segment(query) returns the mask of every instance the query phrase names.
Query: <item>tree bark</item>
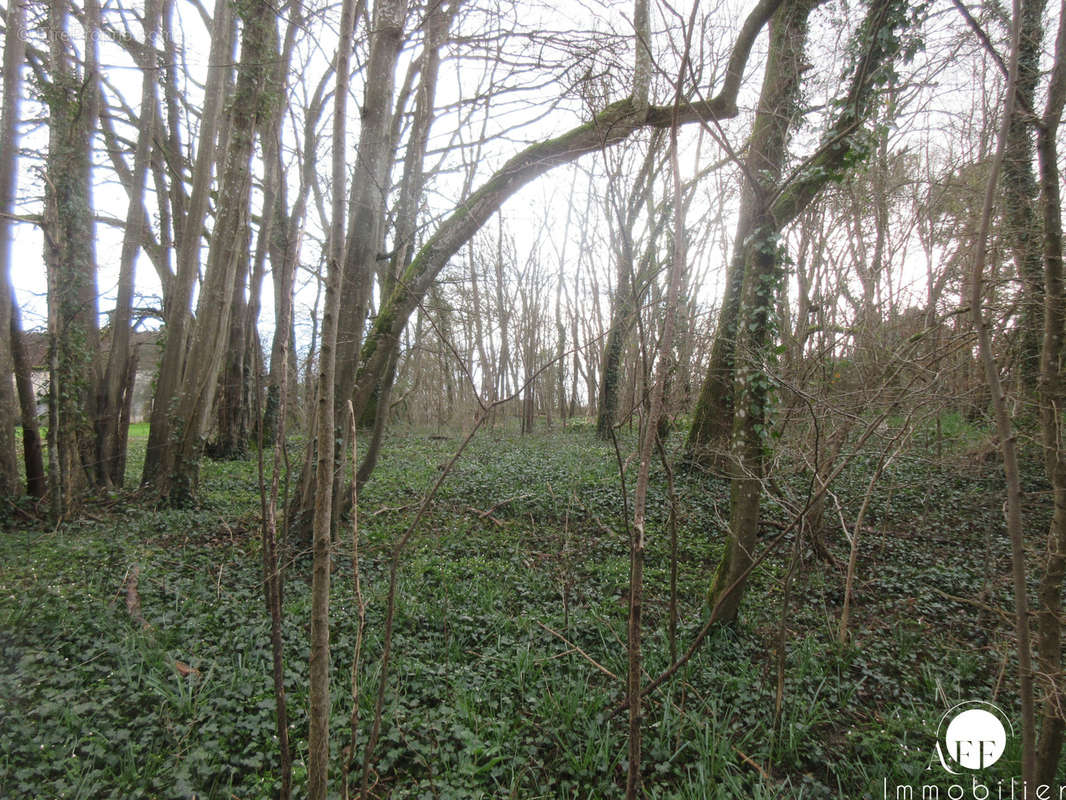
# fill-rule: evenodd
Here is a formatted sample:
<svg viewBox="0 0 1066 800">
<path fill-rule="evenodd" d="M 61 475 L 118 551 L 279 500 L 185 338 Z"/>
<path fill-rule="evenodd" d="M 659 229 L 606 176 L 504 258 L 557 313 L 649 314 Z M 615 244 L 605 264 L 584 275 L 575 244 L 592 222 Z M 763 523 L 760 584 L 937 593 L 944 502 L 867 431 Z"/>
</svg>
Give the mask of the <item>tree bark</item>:
<svg viewBox="0 0 1066 800">
<path fill-rule="evenodd" d="M 49 141 L 45 180 L 44 253 L 48 276 L 49 333 L 51 350 L 50 393 L 50 441 L 55 447 L 50 455 L 54 513 L 59 517 L 75 507 L 94 479 L 97 457 L 94 430 L 98 343 L 96 267 L 91 175 L 91 144 L 97 109 L 95 19 L 99 9 L 93 1 L 86 5 L 86 38 L 84 75 L 76 74 L 73 51 L 66 49 L 70 39 L 57 33 L 66 31 L 70 12 L 67 0 L 51 0 L 48 7 L 49 36 L 51 81 L 46 91 L 49 120 Z"/>
<path fill-rule="evenodd" d="M 102 485 L 122 486 L 124 478 L 126 433 L 121 423 L 124 408 L 128 406 L 122 401 L 133 388 L 127 381 L 131 357 L 130 342 L 135 259 L 142 244 L 142 234 L 145 221 L 144 194 L 155 125 L 156 94 L 155 39 L 161 12 L 159 0 L 146 0 L 144 22 L 145 45 L 139 61 L 143 73 L 137 145 L 135 151 L 125 231 L 121 253 L 116 308 L 111 320 L 111 346 L 103 379 L 97 429 L 99 458 L 97 480 Z"/>
<path fill-rule="evenodd" d="M 1047 0 L 1023 0 L 1021 7 L 1021 33 L 1018 62 L 1018 75 L 1014 91 L 1016 96 L 1003 157 L 1001 187 L 1007 241 L 1012 252 L 1016 270 L 1023 287 L 1019 325 L 1018 357 L 1020 384 L 1023 392 L 1028 393 L 1037 385 L 1041 374 L 1041 349 L 1044 282 L 1042 255 L 1038 236 L 1033 235 L 1041 226 L 1037 206 L 1038 185 L 1033 168 L 1034 147 L 1030 109 L 1034 108 L 1036 88 L 1041 74 L 1040 61 L 1044 29 L 1042 20 Z"/>
<path fill-rule="evenodd" d="M 336 352 L 338 329 L 337 318 L 342 291 L 344 256 L 344 211 L 346 116 L 351 54 L 354 34 L 356 0 L 342 0 L 340 35 L 336 61 L 331 173 L 332 191 L 327 270 L 327 283 L 317 386 L 317 440 L 324 445 L 318 447 L 315 474 L 315 492 L 312 525 L 313 562 L 309 680 L 308 797 L 312 800 L 326 800 L 328 789 L 330 704 L 330 637 L 329 616 L 334 467 L 334 449 L 323 443 L 332 442 L 336 427 L 335 410 Z"/>
<path fill-rule="evenodd" d="M 200 122 L 197 155 L 192 177 L 192 190 L 187 204 L 179 198 L 185 213 L 175 215 L 175 237 L 178 246 L 177 267 L 165 313 L 166 344 L 160 364 L 150 420 L 150 429 L 141 484 L 166 483 L 176 436 L 172 429 L 172 416 L 184 377 L 188 338 L 192 325 L 191 302 L 200 262 L 201 242 L 210 194 L 212 176 L 223 106 L 224 88 L 230 68 L 221 66 L 231 63 L 235 25 L 232 4 L 226 0 L 215 0 L 209 62 L 216 67 L 208 71 L 203 110 Z M 168 102 L 171 106 L 171 129 L 175 129 L 176 101 L 171 94 L 177 90 L 168 84 Z M 169 495 L 169 487 L 163 486 L 165 493 Z"/>
<path fill-rule="evenodd" d="M 785 155 L 799 76 L 805 66 L 804 46 L 808 16 L 813 5 L 812 0 L 796 0 L 780 10 L 772 25 L 770 53 L 749 149 L 748 173 L 759 204 L 743 248 L 745 261 L 738 324 L 734 394 L 736 399 L 731 458 L 731 514 L 726 551 L 709 589 L 709 606 L 718 609 L 716 620 L 728 623 L 736 618 L 756 544 L 763 473 L 763 451 L 768 433 L 771 380 L 764 365 L 770 361 L 770 347 L 776 334 L 775 306 L 783 278 L 779 247 L 779 232 L 812 202 L 828 182 L 845 174 L 849 164 L 862 158 L 868 147 L 860 129 L 871 111 L 875 88 L 890 78 L 886 65 L 891 65 L 900 51 L 900 30 L 907 21 L 907 5 L 897 0 L 880 0 L 871 4 L 856 36 L 863 46 L 852 70 L 852 79 L 840 113 L 830 129 L 823 145 L 789 180 L 778 180 Z M 770 177 L 756 183 L 755 176 Z"/>
<path fill-rule="evenodd" d="M 20 494 L 15 434 L 18 412 L 15 387 L 10 378 L 14 371 L 12 348 L 19 333 L 14 323 L 14 301 L 10 276 L 13 235 L 12 224 L 17 186 L 17 127 L 20 104 L 21 72 L 25 46 L 21 34 L 25 24 L 22 0 L 14 0 L 9 5 L 4 46 L 3 75 L 3 110 L 0 119 L 0 496 L 14 496 Z"/>
<path fill-rule="evenodd" d="M 37 400 L 32 381 L 32 368 L 25 350 L 19 309 L 12 295 L 12 310 L 10 324 L 10 339 L 14 373 L 17 387 L 23 435 L 23 449 L 27 483 L 27 493 L 33 498 L 43 498 L 47 491 L 47 478 L 37 413 Z"/>
<path fill-rule="evenodd" d="M 1062 645 L 1062 586 L 1066 573 L 1066 444 L 1063 439 L 1062 412 L 1066 398 L 1066 282 L 1063 265 L 1062 209 L 1058 160 L 1057 137 L 1066 100 L 1066 5 L 1061 5 L 1054 63 L 1043 122 L 1039 129 L 1037 143 L 1043 223 L 1043 302 L 1044 330 L 1041 354 L 1039 390 L 1041 428 L 1046 470 L 1052 487 L 1053 515 L 1048 535 L 1047 560 L 1039 585 L 1038 634 L 1039 669 L 1050 683 L 1045 689 L 1036 757 L 1036 783 L 1053 783 L 1059 764 L 1066 727 L 1063 717 L 1064 685 Z"/>
<path fill-rule="evenodd" d="M 264 114 L 264 92 L 272 47 L 276 37 L 276 16 L 270 7 L 259 0 L 250 0 L 241 10 L 243 17 L 242 43 L 223 170 L 220 183 L 217 220 L 212 235 L 182 387 L 171 419 L 172 439 L 161 460 L 162 469 L 154 481 L 157 494 L 165 502 L 181 504 L 190 501 L 195 495 L 207 418 L 213 402 L 224 351 L 232 304 L 217 299 L 233 297 L 239 265 L 246 262 L 249 234 L 248 222 L 251 184 L 251 162 L 255 133 Z"/>
<path fill-rule="evenodd" d="M 990 395 L 1003 462 L 1006 485 L 1006 525 L 1010 541 L 1015 611 L 1015 631 L 1017 640 L 1019 689 L 1022 718 L 1022 779 L 1032 785 L 1036 777 L 1035 720 L 1027 590 L 1026 586 L 1022 495 L 1016 437 L 1008 410 L 987 324 L 984 317 L 984 274 L 987 262 L 987 243 L 990 230 L 995 196 L 1011 120 L 1017 97 L 1015 92 L 1022 27 L 1020 0 L 1013 1 L 1011 48 L 1003 115 L 989 172 L 975 247 L 971 276 L 970 310 L 978 343 L 978 355 L 983 368 Z"/>
</svg>

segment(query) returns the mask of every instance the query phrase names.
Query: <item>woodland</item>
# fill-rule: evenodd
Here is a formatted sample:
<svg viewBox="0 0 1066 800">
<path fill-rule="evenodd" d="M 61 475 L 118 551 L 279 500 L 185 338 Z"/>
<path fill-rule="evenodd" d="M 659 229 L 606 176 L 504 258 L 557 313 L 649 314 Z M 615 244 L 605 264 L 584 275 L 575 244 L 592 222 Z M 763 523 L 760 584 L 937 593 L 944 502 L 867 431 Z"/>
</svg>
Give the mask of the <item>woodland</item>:
<svg viewBox="0 0 1066 800">
<path fill-rule="evenodd" d="M 1049 800 L 1066 790 L 1063 584 L 1066 579 L 1066 298 L 1059 145 L 1066 94 L 1066 2 L 965 0 L 337 0 L 5 0 L 0 130 L 0 796 L 35 798 L 948 798 Z M 947 713 L 973 701 L 998 709 L 1003 748 L 976 769 L 941 749 Z"/>
</svg>

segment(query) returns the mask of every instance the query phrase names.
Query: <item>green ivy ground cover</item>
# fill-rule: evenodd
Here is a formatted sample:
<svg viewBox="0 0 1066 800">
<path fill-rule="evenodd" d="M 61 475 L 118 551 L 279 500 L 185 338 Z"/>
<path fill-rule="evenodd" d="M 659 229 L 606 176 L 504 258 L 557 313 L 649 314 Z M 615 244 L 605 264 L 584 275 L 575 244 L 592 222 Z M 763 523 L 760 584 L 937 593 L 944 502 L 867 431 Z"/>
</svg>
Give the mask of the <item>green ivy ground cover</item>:
<svg viewBox="0 0 1066 800">
<path fill-rule="evenodd" d="M 262 593 L 255 462 L 206 463 L 201 503 L 196 509 L 150 509 L 133 494 L 103 501 L 78 520 L 50 529 L 13 510 L 0 537 L 0 798 L 264 798 L 276 795 L 278 780 L 268 625 Z M 625 781 L 625 715 L 610 716 L 624 679 L 628 555 L 615 453 L 583 427 L 528 436 L 489 430 L 475 440 L 448 480 L 403 561 L 388 698 L 376 764 L 374 796 L 400 798 L 617 798 Z M 994 610 L 1010 608 L 1008 549 L 1002 530 L 998 466 L 910 457 L 891 464 L 866 515 L 850 646 L 836 645 L 843 576 L 806 553 L 788 614 L 783 706 L 776 716 L 778 632 L 788 543 L 754 577 L 739 627 L 718 631 L 647 708 L 644 727 L 647 789 L 652 798 L 881 797 L 883 783 L 920 783 L 928 772 L 936 723 L 949 702 L 986 698 L 1014 711 L 1011 625 Z M 373 715 L 389 549 L 458 442 L 413 431 L 394 434 L 360 503 L 362 584 L 369 611 L 360 671 L 362 743 Z M 678 646 L 682 651 L 701 624 L 703 595 L 720 551 L 729 488 L 717 479 L 678 471 L 680 624 Z M 310 555 L 291 552 L 285 591 L 286 679 L 296 763 L 296 797 L 304 792 Z M 654 471 L 645 614 L 645 670 L 652 677 L 668 665 L 667 612 L 669 569 L 665 477 Z M 333 588 L 334 775 L 348 737 L 350 670 L 356 624 L 348 531 L 340 531 Z M 869 464 L 858 461 L 837 486 L 836 499 L 849 520 L 860 503 Z M 130 616 L 125 588 L 134 569 L 146 629 Z M 838 558 L 847 558 L 844 535 L 831 524 L 828 538 Z M 1030 524 L 1034 552 L 1042 544 L 1043 522 Z M 783 520 L 781 508 L 768 501 L 766 516 Z M 1037 498 L 1043 486 L 1034 476 L 1026 487 Z M 995 775 L 1013 774 L 1009 756 Z M 983 609 L 969 601 L 984 590 Z"/>
</svg>

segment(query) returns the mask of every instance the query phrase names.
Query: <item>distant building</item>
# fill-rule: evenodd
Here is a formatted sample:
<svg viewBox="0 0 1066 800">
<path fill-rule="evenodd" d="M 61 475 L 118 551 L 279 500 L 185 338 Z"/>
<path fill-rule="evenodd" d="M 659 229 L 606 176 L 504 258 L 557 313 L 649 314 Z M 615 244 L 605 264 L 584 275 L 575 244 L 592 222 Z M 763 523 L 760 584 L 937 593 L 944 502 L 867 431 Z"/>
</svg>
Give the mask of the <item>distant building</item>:
<svg viewBox="0 0 1066 800">
<path fill-rule="evenodd" d="M 150 414 L 154 383 L 162 353 L 163 330 L 135 331 L 131 337 L 131 348 L 138 358 L 131 407 L 131 422 L 147 421 Z M 31 367 L 31 378 L 38 401 L 37 408 L 39 416 L 47 414 L 46 402 L 49 383 L 49 335 L 43 331 L 27 331 L 22 334 L 24 347 Z M 101 369 L 105 365 L 110 346 L 110 337 L 105 329 L 101 334 Z"/>
</svg>

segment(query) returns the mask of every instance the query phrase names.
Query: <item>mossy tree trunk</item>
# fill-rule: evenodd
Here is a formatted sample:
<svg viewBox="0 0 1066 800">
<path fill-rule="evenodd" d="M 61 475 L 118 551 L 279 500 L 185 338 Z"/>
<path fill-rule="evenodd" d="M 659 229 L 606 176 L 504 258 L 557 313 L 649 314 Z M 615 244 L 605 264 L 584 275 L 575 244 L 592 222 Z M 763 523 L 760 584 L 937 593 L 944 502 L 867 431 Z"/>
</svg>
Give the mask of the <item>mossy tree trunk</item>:
<svg viewBox="0 0 1066 800">
<path fill-rule="evenodd" d="M 736 347 L 737 325 L 746 260 L 742 245 L 751 231 L 756 200 L 750 184 L 745 182 L 742 192 L 733 255 L 728 266 L 722 302 L 706 375 L 701 387 L 686 445 L 687 455 L 691 462 L 705 468 L 720 466 L 727 451 L 732 430 L 734 361 Z"/>
<path fill-rule="evenodd" d="M 1040 735 L 1036 750 L 1036 779 L 1038 783 L 1053 784 L 1059 764 L 1066 728 L 1063 712 L 1066 690 L 1062 648 L 1062 585 L 1066 575 L 1066 445 L 1064 441 L 1062 409 L 1066 400 L 1066 281 L 1063 264 L 1062 210 L 1057 139 L 1066 98 L 1066 17 L 1064 4 L 1060 17 L 1055 53 L 1055 62 L 1049 87 L 1047 103 L 1037 141 L 1040 171 L 1040 191 L 1043 228 L 1043 333 L 1039 388 L 1040 417 L 1046 469 L 1052 487 L 1053 515 L 1048 535 L 1047 560 L 1039 585 L 1038 630 L 1039 671 L 1048 682 L 1042 704 Z"/>
<path fill-rule="evenodd" d="M 1044 283 L 1044 269 L 1039 233 L 1042 223 L 1037 207 L 1038 189 L 1034 166 L 1033 110 L 1037 84 L 1041 75 L 1040 62 L 1044 32 L 1043 16 L 1047 0 L 1023 0 L 1021 7 L 1021 35 L 1018 57 L 1018 74 L 1015 89 L 1015 102 L 1003 155 L 1001 189 L 1007 239 L 1019 278 L 1023 287 L 1017 341 L 1020 387 L 1027 393 L 1037 386 L 1040 373 Z"/>
<path fill-rule="evenodd" d="M 780 229 L 769 213 L 768 200 L 780 178 L 790 136 L 796 122 L 799 80 L 806 67 L 804 58 L 808 16 L 814 4 L 809 0 L 792 0 L 784 5 L 770 22 L 769 55 L 745 165 L 746 188 L 730 277 L 740 285 L 726 288 L 736 292 L 736 318 L 728 324 L 732 334 L 719 323 L 719 344 L 724 334 L 731 344 L 718 347 L 719 354 L 728 349 L 731 361 L 736 358 L 735 381 L 736 409 L 732 416 L 731 511 L 726 551 L 710 586 L 709 603 L 721 621 L 733 621 L 737 616 L 744 578 L 752 562 L 758 524 L 763 474 L 763 453 L 770 398 L 770 380 L 763 363 L 775 333 L 775 306 L 783 273 L 778 243 Z M 715 373 L 713 391 L 717 393 L 729 376 Z M 712 424 L 716 430 L 722 427 L 720 419 Z"/>
<path fill-rule="evenodd" d="M 48 275 L 48 302 L 50 353 L 50 478 L 54 513 L 60 516 L 76 506 L 82 493 L 94 482 L 97 459 L 94 425 L 98 376 L 99 331 L 97 317 L 97 283 L 91 171 L 91 143 L 97 112 L 95 21 L 99 7 L 91 1 L 86 8 L 86 42 L 84 74 L 77 74 L 71 40 L 65 34 L 70 14 L 67 0 L 51 0 L 48 7 L 48 27 L 56 33 L 50 37 L 50 84 L 42 87 L 49 115 L 49 139 L 45 178 L 44 257 Z"/>
</svg>

